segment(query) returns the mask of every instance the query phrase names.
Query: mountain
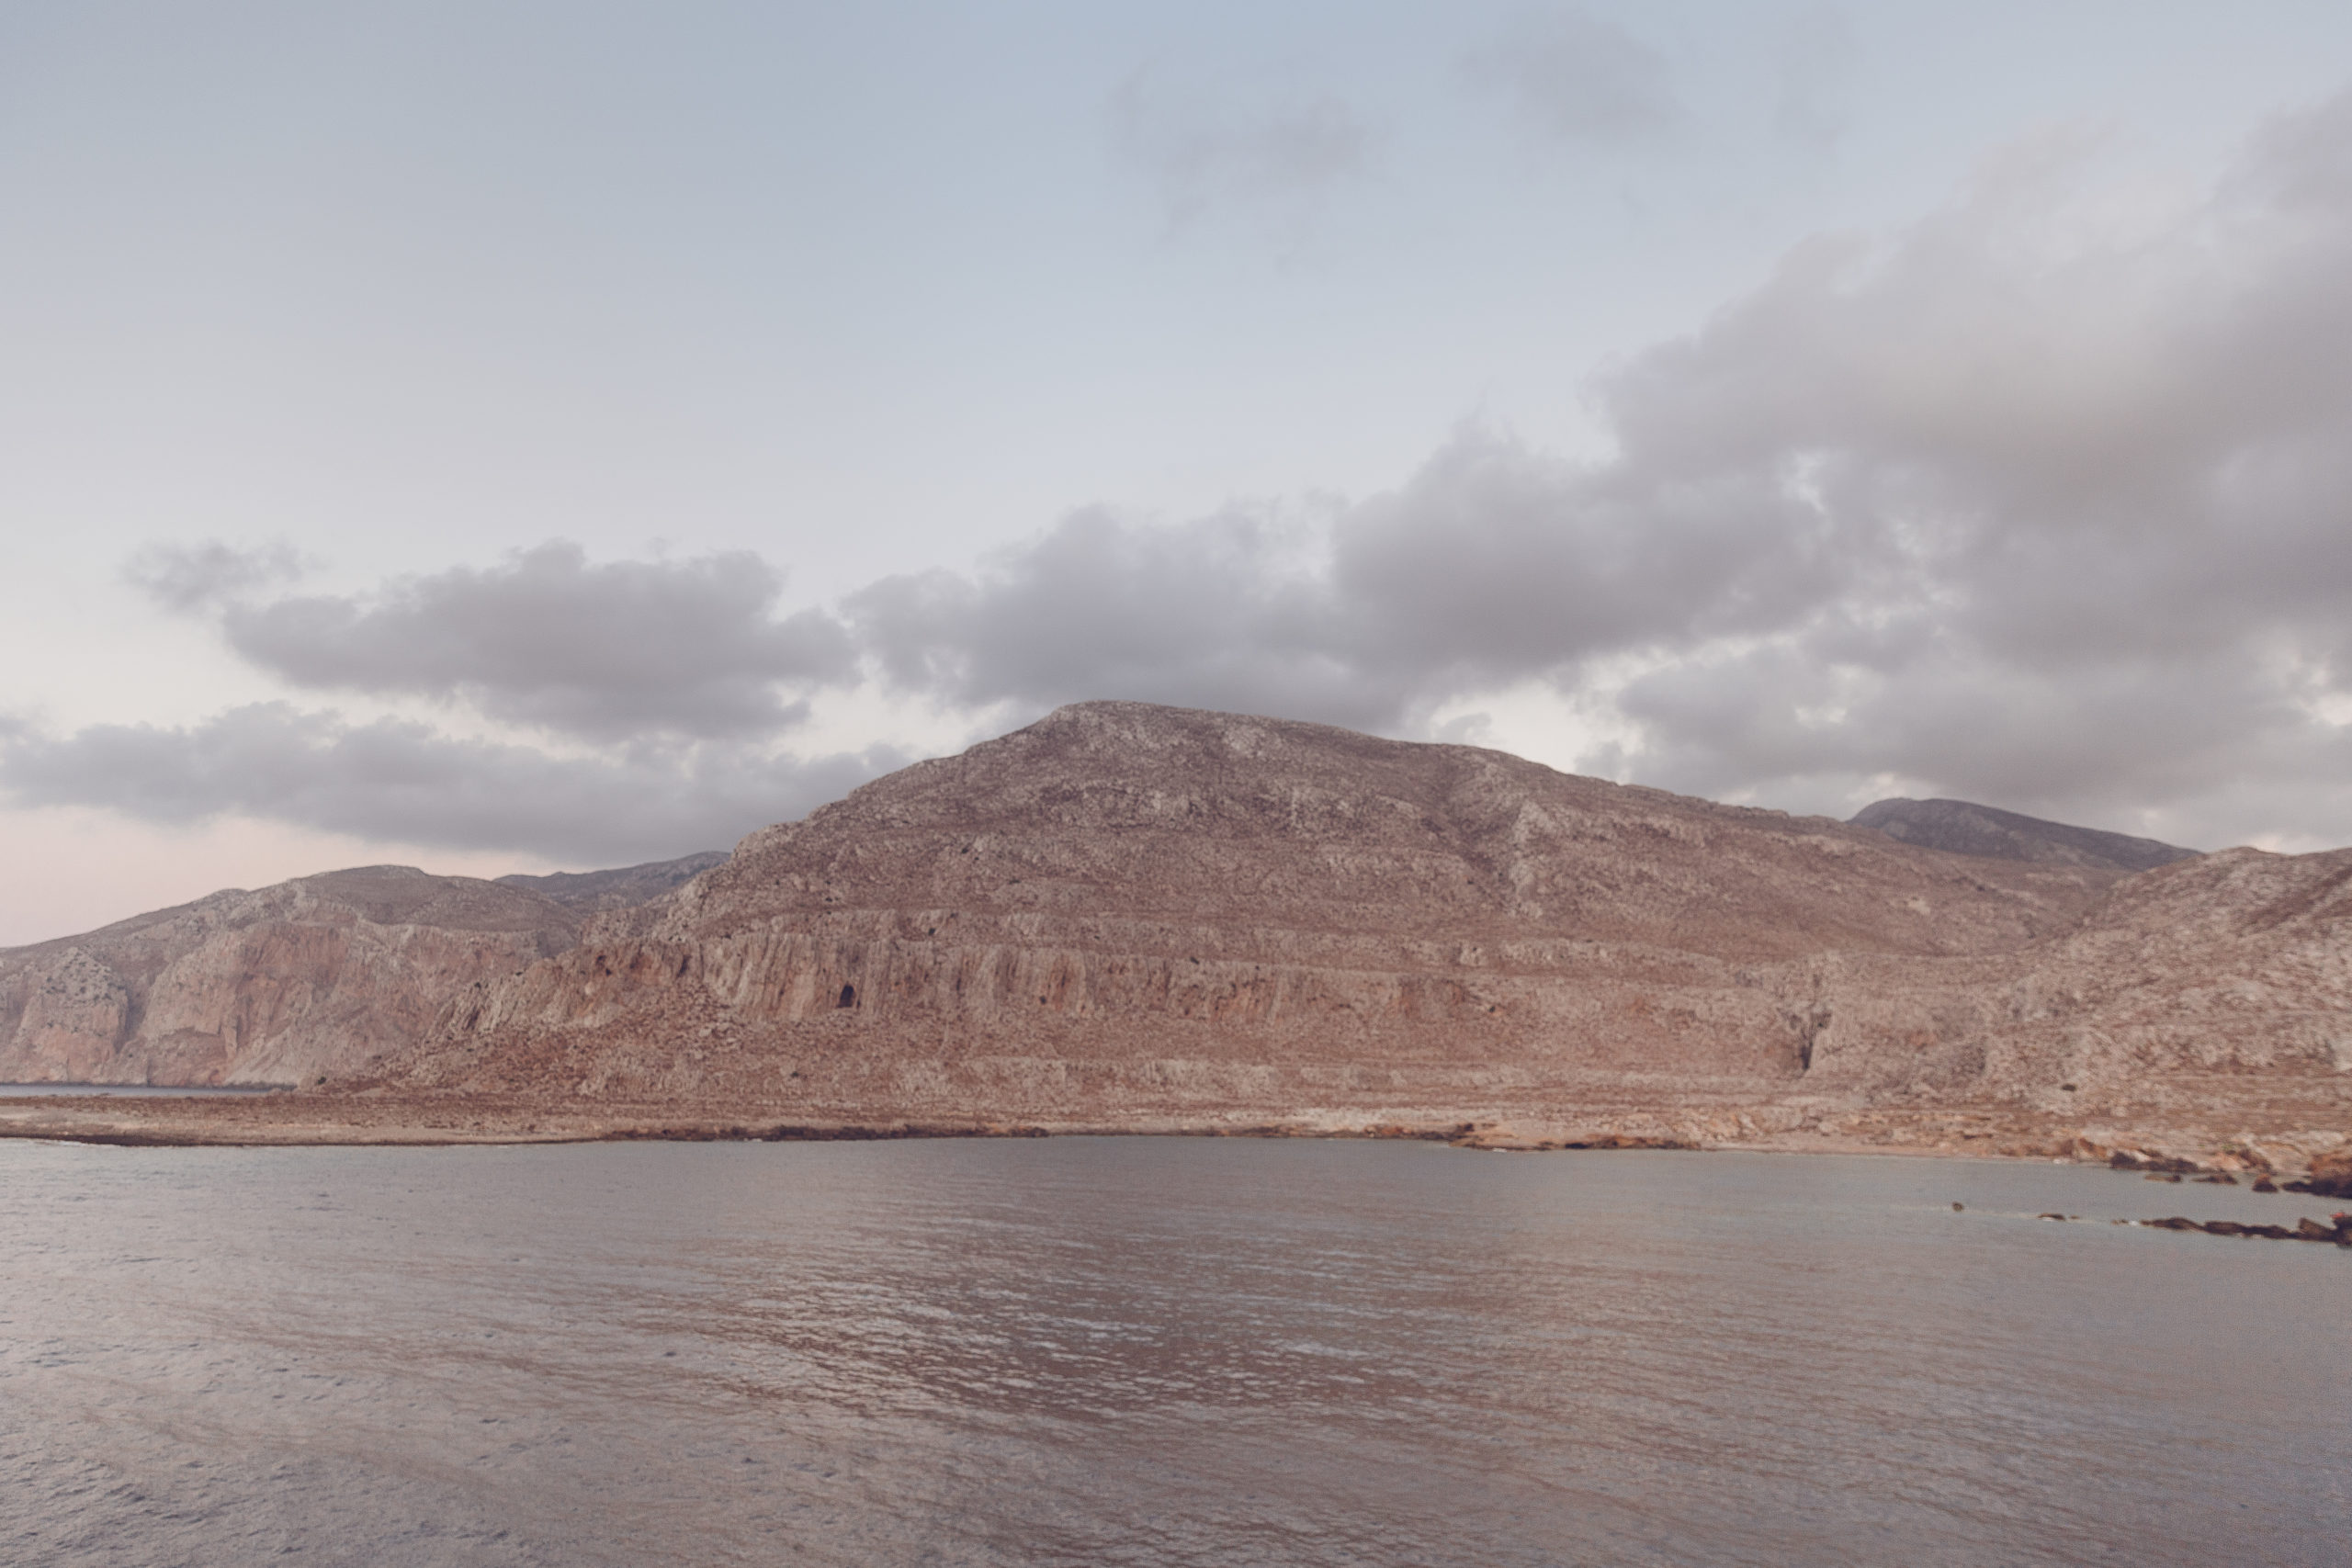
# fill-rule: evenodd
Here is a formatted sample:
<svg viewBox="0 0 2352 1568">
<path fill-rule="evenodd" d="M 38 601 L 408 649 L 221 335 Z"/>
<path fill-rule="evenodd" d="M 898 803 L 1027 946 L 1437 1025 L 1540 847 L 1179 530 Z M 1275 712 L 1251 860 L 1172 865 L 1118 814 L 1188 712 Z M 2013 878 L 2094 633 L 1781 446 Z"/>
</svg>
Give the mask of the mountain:
<svg viewBox="0 0 2352 1568">
<path fill-rule="evenodd" d="M 802 821 L 755 832 L 725 864 L 640 908 L 598 917 L 571 952 L 468 987 L 420 1045 L 383 1067 L 380 1089 L 867 1121 L 894 1117 L 1126 1125 L 1426 1123 L 1486 1115 L 1568 1122 L 1607 1113 L 1995 1107 L 2046 1114 L 2344 1116 L 2352 1041 L 2351 852 L 2298 857 L 2234 850 L 2138 874 L 2078 859 L 1990 859 L 1908 844 L 1873 829 L 1712 803 L 1565 774 L 1493 750 L 1386 741 L 1312 725 L 1116 703 L 1069 706 L 1024 730 L 876 781 Z"/>
<path fill-rule="evenodd" d="M 574 909 L 589 912 L 631 907 L 663 894 L 728 859 L 727 852 L 701 852 L 677 859 L 609 870 L 539 874 L 511 874 L 495 879 L 498 884 L 536 893 Z"/>
<path fill-rule="evenodd" d="M 1322 726 L 1103 702 L 1065 708 L 1024 730 L 874 782 L 804 820 L 752 835 L 725 864 L 645 907 L 593 920 L 576 950 L 469 988 L 422 1046 L 385 1068 L 387 1087 L 775 1106 L 999 1116 L 1418 1111 L 1500 1100 L 1757 1099 L 1818 1079 L 1871 1088 L 1891 1075 L 1948 1091 L 1990 1059 L 1975 996 L 2017 973 L 2019 956 L 2074 932 L 2122 875 L 2109 866 L 1971 859 L 1905 844 L 1872 830 L 1571 776 L 1494 750 L 1381 740 Z M 2015 1094 L 2035 1086 L 2005 1078 L 1973 1088 Z"/>
<path fill-rule="evenodd" d="M 447 995 L 491 974 L 509 974 L 570 947 L 579 934 L 577 914 L 537 895 L 469 878 L 435 876 L 408 866 L 369 866 L 301 878 L 255 892 L 231 890 L 78 936 L 0 952 L 0 1081 L 190 1084 L 302 1081 L 354 1071 L 423 1035 Z"/>
<path fill-rule="evenodd" d="M 1873 803 L 1849 819 L 1850 825 L 1875 829 L 1905 842 L 1926 848 L 1990 859 L 2079 865 L 2127 872 L 2145 871 L 2194 857 L 2199 852 L 2127 835 L 2052 822 L 1958 800 L 1892 798 Z"/>
<path fill-rule="evenodd" d="M 1121 703 L 1093 703 L 871 783 L 802 820 L 753 832 L 725 860 L 642 904 L 585 914 L 523 886 L 383 872 L 337 875 L 414 878 L 399 910 L 308 882 L 224 900 L 281 900 L 240 926 L 205 903 L 1 958 L 0 1024 L 43 1062 L 90 1059 L 108 1076 L 333 1078 L 286 1107 L 140 1111 L 146 1118 L 296 1116 L 424 1136 L 918 1124 L 1155 1129 L 1538 1127 L 1550 1137 L 1749 1138 L 1833 1132 L 1850 1142 L 2074 1150 L 2162 1133 L 2209 1151 L 2258 1135 L 2330 1148 L 2352 1124 L 2352 850 L 2292 857 L 2233 849 L 2131 873 L 2107 859 L 1984 857 L 1906 842 L 1875 828 L 1728 806 L 1566 774 L 1491 750 L 1388 741 L 1317 725 Z M 212 1011 L 169 1031 L 153 1021 L 168 999 L 204 997 Z M 509 899 L 460 930 L 444 913 Z"/>
</svg>

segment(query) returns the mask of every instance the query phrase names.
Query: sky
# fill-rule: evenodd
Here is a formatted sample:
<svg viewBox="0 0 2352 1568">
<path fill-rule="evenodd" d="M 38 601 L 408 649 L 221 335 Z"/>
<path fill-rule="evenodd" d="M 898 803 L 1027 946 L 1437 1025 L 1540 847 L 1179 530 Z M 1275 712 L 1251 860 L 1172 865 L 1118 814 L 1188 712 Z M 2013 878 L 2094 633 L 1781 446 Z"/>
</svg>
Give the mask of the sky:
<svg viewBox="0 0 2352 1568">
<path fill-rule="evenodd" d="M 383 861 L 470 875 L 623 864 L 726 846 L 886 772 L 1095 697 L 1202 705 L 1509 750 L 1573 772 L 1838 818 L 1884 795 L 1951 796 L 2190 845 L 2300 852 L 2352 843 L 2352 10 L 2336 0 L 2162 3 L 1224 4 L 236 4 L 11 0 L 0 30 L 0 944 L 47 939 L 230 886 Z"/>
</svg>

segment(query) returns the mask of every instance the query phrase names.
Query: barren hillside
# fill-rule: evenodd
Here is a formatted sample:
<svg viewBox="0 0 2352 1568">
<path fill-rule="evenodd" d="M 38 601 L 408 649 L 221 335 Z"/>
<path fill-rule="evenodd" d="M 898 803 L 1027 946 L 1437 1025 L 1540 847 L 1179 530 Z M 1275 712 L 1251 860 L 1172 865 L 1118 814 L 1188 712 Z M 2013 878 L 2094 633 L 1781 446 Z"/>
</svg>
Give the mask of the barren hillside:
<svg viewBox="0 0 2352 1568">
<path fill-rule="evenodd" d="M 413 868 L 378 865 L 305 877 L 255 892 L 231 890 L 82 935 L 0 952 L 0 1082 L 80 1082 L 182 1085 L 304 1082 L 356 1072 L 422 1035 L 448 995 L 482 977 L 510 974 L 569 946 L 577 936 L 577 916 L 539 895 L 472 879 L 434 876 Z"/>
<path fill-rule="evenodd" d="M 1384 741 L 1323 727 L 1125 704 L 1087 704 L 956 757 L 910 767 L 796 823 L 753 834 L 727 863 L 662 899 L 592 923 L 581 946 L 517 976 L 482 981 L 452 1006 L 435 1038 L 389 1069 L 387 1086 L 1002 1115 L 1322 1109 L 1424 1115 L 1447 1106 L 1691 1097 L 1725 1103 L 1792 1092 L 1815 1074 L 1863 1087 L 1887 1076 L 1880 1057 L 1916 1058 L 1935 1092 L 2016 1096 L 2040 1084 L 1987 1073 L 1987 1004 L 1973 991 L 2012 984 L 2039 951 L 2073 931 L 2122 874 L 2099 867 L 1987 861 L 1910 847 L 1874 831 L 1573 777 L 1492 750 Z M 1888 1029 L 1843 1016 L 1886 1009 Z M 1883 994 L 1847 995 L 1863 973 Z"/>
<path fill-rule="evenodd" d="M 0 958 L 0 1077 L 172 1082 L 330 1080 L 297 1105 L 186 1113 L 332 1136 L 340 1124 L 518 1131 L 810 1125 L 1437 1128 L 1469 1122 L 1751 1140 L 1796 1127 L 1933 1145 L 2007 1132 L 2005 1148 L 2084 1150 L 2166 1129 L 2208 1150 L 2258 1131 L 2330 1148 L 2352 1124 L 2352 851 L 2299 857 L 2232 850 L 2132 873 L 2082 858 L 1988 858 L 1917 846 L 1865 827 L 1726 806 L 1566 774 L 1490 750 L 1391 742 L 1320 726 L 1107 702 L 1067 707 L 1023 730 L 878 780 L 801 821 L 754 832 L 729 858 L 641 905 L 582 916 L 530 889 L 379 867 L 230 895 Z M 608 877 L 674 882 L 687 863 Z M 614 890 L 589 875 L 563 889 L 598 899 Z"/>
</svg>

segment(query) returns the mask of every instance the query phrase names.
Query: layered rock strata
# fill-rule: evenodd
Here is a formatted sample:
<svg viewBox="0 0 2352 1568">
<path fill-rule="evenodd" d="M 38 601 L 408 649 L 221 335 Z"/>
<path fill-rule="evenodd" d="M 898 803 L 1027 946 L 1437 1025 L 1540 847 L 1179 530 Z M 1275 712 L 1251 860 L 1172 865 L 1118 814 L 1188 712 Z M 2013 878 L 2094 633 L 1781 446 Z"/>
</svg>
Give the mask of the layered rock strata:
<svg viewBox="0 0 2352 1568">
<path fill-rule="evenodd" d="M 1958 800 L 1893 798 L 1874 803 L 1849 819 L 1851 825 L 1871 828 L 1910 844 L 1984 858 L 2084 865 L 2129 873 L 2147 870 L 2193 857 L 2199 852 L 2153 840 L 2054 822 Z"/>
<path fill-rule="evenodd" d="M 583 915 L 534 889 L 379 867 L 217 897 L 64 942 L 0 954 L 0 1079 L 331 1083 L 302 1104 L 202 1111 L 242 1137 L 324 1137 L 331 1123 L 434 1136 L 582 1135 L 907 1126 L 1380 1131 L 1525 1148 L 1609 1143 L 1798 1143 L 2206 1159 L 2229 1168 L 2301 1170 L 2352 1131 L 2352 851 L 2290 857 L 2236 849 L 2131 872 L 2080 856 L 1991 858 L 1922 847 L 1866 827 L 1725 806 L 1565 774 L 1488 750 L 1388 742 L 1324 727 L 1125 704 L 1084 704 L 967 752 L 883 778 L 800 822 L 763 829 L 697 875 L 691 859 L 560 884 L 582 907 L 675 882 L 650 902 Z"/>
<path fill-rule="evenodd" d="M 0 1082 L 186 1085 L 306 1083 L 354 1074 L 424 1037 L 447 997 L 492 976 L 510 976 L 573 944 L 579 916 L 539 895 L 472 879 L 434 876 L 413 868 L 379 865 L 306 877 L 256 892 L 232 890 L 70 939 L 0 952 Z"/>
<path fill-rule="evenodd" d="M 2245 850 L 2183 861 L 2138 876 L 2075 859 L 1995 861 L 1916 847 L 1871 829 L 1572 777 L 1492 750 L 1387 742 L 1322 727 L 1122 704 L 1087 704 L 983 746 L 881 779 L 803 821 L 754 833 L 728 862 L 660 900 L 591 922 L 579 947 L 457 997 L 429 1040 L 385 1068 L 382 1089 L 1003 1118 L 1260 1116 L 1441 1118 L 1455 1112 L 1575 1115 L 1616 1106 L 2001 1105 L 2056 1113 L 2341 1113 L 2352 1044 L 2343 885 L 2352 855 L 2279 857 Z"/>
</svg>

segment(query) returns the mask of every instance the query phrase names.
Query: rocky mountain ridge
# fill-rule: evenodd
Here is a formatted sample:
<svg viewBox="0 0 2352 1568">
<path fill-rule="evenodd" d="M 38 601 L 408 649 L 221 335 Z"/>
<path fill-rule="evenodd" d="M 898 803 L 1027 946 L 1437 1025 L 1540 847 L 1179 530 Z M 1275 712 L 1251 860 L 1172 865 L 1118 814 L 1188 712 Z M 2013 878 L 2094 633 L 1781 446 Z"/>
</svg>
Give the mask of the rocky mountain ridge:
<svg viewBox="0 0 2352 1568">
<path fill-rule="evenodd" d="M 1077 705 L 1012 735 L 881 778 L 800 821 L 755 831 L 730 856 L 639 904 L 585 910 L 522 886 L 376 868 L 217 898 L 0 958 L 0 1077 L 172 1082 L 332 1080 L 314 1114 L 361 1122 L 397 1103 L 476 1108 L 470 1126 L 605 1126 L 623 1114 L 681 1125 L 1541 1128 L 1544 1138 L 1756 1138 L 1802 1125 L 1965 1140 L 1994 1125 L 2071 1128 L 2057 1144 L 2098 1156 L 2132 1130 L 2194 1122 L 2205 1143 L 2294 1131 L 2315 1149 L 2352 1130 L 2352 851 L 2290 857 L 2236 849 L 2132 872 L 2088 857 L 1955 854 L 1861 826 L 1733 807 L 1566 774 L 1489 750 L 1390 742 L 1322 726 L 1117 703 Z M 576 878 L 576 907 L 677 873 L 666 863 Z"/>
<path fill-rule="evenodd" d="M 407 866 L 370 866 L 324 874 L 255 891 L 233 889 L 70 938 L 0 952 L 0 1082 L 187 1085 L 308 1082 L 357 1071 L 423 1036 L 450 993 L 492 975 L 512 974 L 571 946 L 581 929 L 577 913 L 537 894 L 469 878 L 435 876 Z"/>
<path fill-rule="evenodd" d="M 538 894 L 568 908 L 588 912 L 633 907 L 673 889 L 729 858 L 728 852 L 715 851 L 695 853 L 675 859 L 607 870 L 538 874 L 513 874 L 495 878 L 498 885 Z"/>
<path fill-rule="evenodd" d="M 1383 741 L 1322 727 L 1122 704 L 1083 704 L 963 754 L 902 770 L 797 823 L 756 832 L 722 865 L 644 907 L 592 920 L 575 950 L 469 988 L 423 1044 L 385 1067 L 384 1089 L 527 1094 L 1010 1119 L 1291 1115 L 1427 1122 L 1464 1109 L 1567 1117 L 1599 1106 L 1787 1104 L 1793 1098 L 1912 1108 L 1993 1105 L 2095 1114 L 2261 1111 L 2305 1101 L 2337 1117 L 2352 1057 L 2352 955 L 2339 888 L 2352 858 L 2226 852 L 2136 875 L 2079 860 L 1993 860 L 1911 846 L 1874 830 L 1573 777 L 1496 751 Z"/>
<path fill-rule="evenodd" d="M 1958 800 L 1893 798 L 1875 802 L 1848 820 L 1850 825 L 1873 829 L 1909 844 L 1978 857 L 2038 863 L 2077 864 L 2132 874 L 2195 857 L 2199 852 L 2144 838 L 2059 823 Z"/>
</svg>

